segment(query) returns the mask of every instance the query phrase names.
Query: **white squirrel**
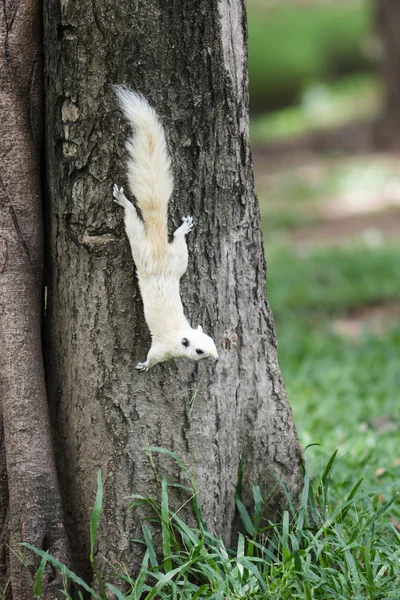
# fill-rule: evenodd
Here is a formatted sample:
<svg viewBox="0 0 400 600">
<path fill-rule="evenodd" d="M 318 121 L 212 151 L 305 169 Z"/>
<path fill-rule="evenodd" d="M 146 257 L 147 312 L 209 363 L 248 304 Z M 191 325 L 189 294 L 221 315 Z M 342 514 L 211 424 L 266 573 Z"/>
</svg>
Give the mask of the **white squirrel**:
<svg viewBox="0 0 400 600">
<path fill-rule="evenodd" d="M 126 197 L 122 187 L 113 186 L 113 196 L 116 203 L 124 208 L 124 219 L 126 232 L 137 269 L 139 285 L 143 301 L 145 318 L 152 337 L 152 344 L 145 361 L 137 364 L 136 369 L 146 371 L 156 364 L 172 358 L 185 357 L 196 361 L 206 358 L 219 359 L 214 340 L 204 333 L 201 326 L 196 329 L 192 328 L 185 317 L 179 291 L 179 280 L 186 271 L 188 262 L 188 251 L 185 237 L 193 227 L 193 217 L 183 217 L 183 223 L 174 233 L 172 242 L 168 243 L 167 216 L 168 203 L 173 190 L 173 176 L 164 131 L 155 111 L 142 96 L 123 86 L 114 86 L 120 107 L 133 129 L 133 134 L 127 141 L 128 158 L 127 163 L 127 176 L 130 189 L 144 218 L 140 218 L 135 207 Z"/>
</svg>

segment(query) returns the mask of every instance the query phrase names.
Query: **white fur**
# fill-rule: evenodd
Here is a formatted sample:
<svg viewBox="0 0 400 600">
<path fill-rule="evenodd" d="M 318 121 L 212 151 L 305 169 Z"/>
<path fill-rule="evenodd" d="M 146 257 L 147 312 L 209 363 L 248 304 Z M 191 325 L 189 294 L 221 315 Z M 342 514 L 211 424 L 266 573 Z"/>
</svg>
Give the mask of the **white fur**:
<svg viewBox="0 0 400 600">
<path fill-rule="evenodd" d="M 219 359 L 213 339 L 204 333 L 201 327 L 193 330 L 185 317 L 179 291 L 179 280 L 186 271 L 188 262 L 188 252 L 185 237 L 193 227 L 193 217 L 184 217 L 182 225 L 174 232 L 173 241 L 168 244 L 167 221 L 167 206 L 174 187 L 170 161 L 163 128 L 154 110 L 143 97 L 122 86 L 116 86 L 115 91 L 121 107 L 133 130 L 133 134 L 127 142 L 128 157 L 127 170 L 129 187 L 143 215 L 143 221 L 139 216 L 134 206 L 126 197 L 122 188 L 114 185 L 113 194 L 115 201 L 125 209 L 124 222 L 132 253 L 137 269 L 139 283 L 144 306 L 145 318 L 152 336 L 152 344 L 145 362 L 137 364 L 136 368 L 145 372 L 157 363 L 173 358 L 184 357 L 195 360 L 206 358 Z"/>
</svg>

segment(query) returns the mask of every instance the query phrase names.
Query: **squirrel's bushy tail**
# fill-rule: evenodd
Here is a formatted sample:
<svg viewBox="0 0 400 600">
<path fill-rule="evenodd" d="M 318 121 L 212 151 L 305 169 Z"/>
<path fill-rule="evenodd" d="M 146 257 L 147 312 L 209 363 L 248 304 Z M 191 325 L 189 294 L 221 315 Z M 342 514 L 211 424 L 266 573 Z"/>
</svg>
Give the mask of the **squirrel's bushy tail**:
<svg viewBox="0 0 400 600">
<path fill-rule="evenodd" d="M 120 106 L 125 116 L 132 126 L 133 132 L 126 145 L 129 155 L 127 165 L 127 175 L 130 190 L 135 197 L 142 214 L 149 235 L 156 238 L 158 243 L 168 242 L 167 223 L 167 214 L 168 202 L 173 190 L 173 179 L 170 160 L 163 128 L 155 111 L 142 96 L 123 86 L 113 86 Z"/>
</svg>

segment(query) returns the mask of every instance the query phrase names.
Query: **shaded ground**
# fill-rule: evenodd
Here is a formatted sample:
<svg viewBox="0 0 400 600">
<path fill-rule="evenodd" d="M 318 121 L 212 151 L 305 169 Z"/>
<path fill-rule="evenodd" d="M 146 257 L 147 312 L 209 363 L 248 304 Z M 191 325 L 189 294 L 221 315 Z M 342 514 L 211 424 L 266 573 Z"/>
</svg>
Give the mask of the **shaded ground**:
<svg viewBox="0 0 400 600">
<path fill-rule="evenodd" d="M 291 239 L 296 246 L 307 244 L 323 244 L 327 243 L 335 245 L 342 244 L 344 238 L 349 239 L 355 238 L 364 240 L 367 244 L 374 245 L 379 245 L 385 240 L 400 241 L 400 210 L 392 211 L 387 210 L 374 214 L 353 215 L 349 216 L 344 214 L 342 217 L 328 218 L 315 225 L 303 227 L 299 229 L 294 229 L 291 234 Z"/>
<path fill-rule="evenodd" d="M 303 136 L 278 142 L 266 143 L 253 148 L 253 156 L 256 169 L 263 168 L 266 159 L 274 163 L 281 160 L 286 161 L 312 159 L 321 152 L 334 154 L 341 153 L 364 154 L 371 151 L 374 144 L 375 134 L 375 123 L 365 122 L 364 120 L 358 123 L 348 124 L 330 129 L 311 132 Z"/>
<path fill-rule="evenodd" d="M 274 155 L 256 150 L 254 158 L 258 193 L 266 232 L 273 232 L 278 229 L 286 229 L 295 245 L 310 243 L 341 243 L 344 238 L 363 237 L 368 244 L 377 245 L 388 239 L 400 241 L 400 158 L 391 154 L 379 154 L 368 151 L 358 154 L 328 154 L 307 151 L 307 141 L 301 152 L 300 141 L 294 154 L 288 146 L 286 153 Z"/>
<path fill-rule="evenodd" d="M 346 337 L 352 340 L 356 340 L 367 330 L 378 336 L 384 335 L 393 322 L 400 322 L 400 302 L 398 303 L 388 303 L 375 306 L 361 306 L 352 310 L 345 316 L 332 322 L 332 328 L 333 332 Z"/>
</svg>

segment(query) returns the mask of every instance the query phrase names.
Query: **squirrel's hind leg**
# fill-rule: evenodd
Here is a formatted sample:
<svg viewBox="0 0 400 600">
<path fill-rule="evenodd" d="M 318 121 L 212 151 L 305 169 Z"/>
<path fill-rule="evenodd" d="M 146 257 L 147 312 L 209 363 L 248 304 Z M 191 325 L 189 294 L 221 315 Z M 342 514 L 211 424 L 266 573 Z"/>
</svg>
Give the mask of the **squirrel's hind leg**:
<svg viewBox="0 0 400 600">
<path fill-rule="evenodd" d="M 169 246 L 169 270 L 175 275 L 180 278 L 186 272 L 188 261 L 188 250 L 185 237 L 193 228 L 193 218 L 190 216 L 182 218 L 183 224 L 178 228 L 177 228 L 173 235 L 173 240 Z"/>
<path fill-rule="evenodd" d="M 144 224 L 138 215 L 135 207 L 125 196 L 123 188 L 119 188 L 115 183 L 113 189 L 113 196 L 115 202 L 124 208 L 124 220 L 126 232 L 131 248 L 133 257 L 136 263 L 140 255 L 141 246 L 145 238 L 145 228 Z"/>
</svg>

